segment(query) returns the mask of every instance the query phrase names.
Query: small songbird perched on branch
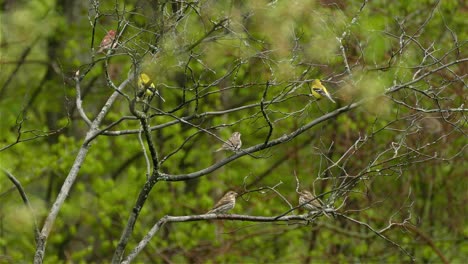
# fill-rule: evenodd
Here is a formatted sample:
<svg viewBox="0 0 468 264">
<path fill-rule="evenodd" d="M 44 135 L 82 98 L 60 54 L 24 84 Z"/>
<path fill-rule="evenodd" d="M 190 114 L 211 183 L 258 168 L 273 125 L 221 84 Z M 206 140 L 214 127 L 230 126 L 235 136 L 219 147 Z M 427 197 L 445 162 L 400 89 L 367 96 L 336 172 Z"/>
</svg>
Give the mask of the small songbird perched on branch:
<svg viewBox="0 0 468 264">
<path fill-rule="evenodd" d="M 101 42 L 99 46 L 99 50 L 96 52 L 99 53 L 103 52 L 106 50 L 113 49 L 117 47 L 117 42 L 115 39 L 116 35 L 116 31 L 114 30 L 109 30 L 108 32 Z"/>
<path fill-rule="evenodd" d="M 229 191 L 217 202 L 213 208 L 213 209 L 206 213 L 207 214 L 224 214 L 235 207 L 236 197 L 238 195 L 237 193 L 233 191 Z"/>
<path fill-rule="evenodd" d="M 221 148 L 218 149 L 214 152 L 217 152 L 223 150 L 230 150 L 236 152 L 241 148 L 242 144 L 241 138 L 241 133 L 239 132 L 234 132 L 231 136 L 226 143 L 223 144 Z"/>
<path fill-rule="evenodd" d="M 146 74 L 142 72 L 139 76 L 138 81 L 138 87 L 137 96 L 143 100 L 147 100 L 152 97 L 155 92 L 159 97 L 160 97 L 163 102 L 165 102 L 165 100 L 159 93 L 156 89 L 156 88 L 153 82 L 150 77 Z"/>
<path fill-rule="evenodd" d="M 336 103 L 332 98 L 331 96 L 324 85 L 322 85 L 321 81 L 317 79 L 316 79 L 312 82 L 311 89 L 311 94 L 318 100 L 322 98 L 324 96 L 326 97 L 334 103 Z"/>
<path fill-rule="evenodd" d="M 317 211 L 321 209 L 322 207 L 322 205 L 320 201 L 310 192 L 306 190 L 304 190 L 298 192 L 300 196 L 299 197 L 299 205 L 302 205 L 303 208 L 309 211 Z"/>
<path fill-rule="evenodd" d="M 323 212 L 325 216 L 329 217 L 329 215 L 323 210 L 324 206 L 322 202 L 310 192 L 306 190 L 305 190 L 297 192 L 300 196 L 299 197 L 299 205 L 303 205 L 301 207 L 305 209 L 310 212 L 314 211 L 318 212 L 321 211 Z"/>
</svg>

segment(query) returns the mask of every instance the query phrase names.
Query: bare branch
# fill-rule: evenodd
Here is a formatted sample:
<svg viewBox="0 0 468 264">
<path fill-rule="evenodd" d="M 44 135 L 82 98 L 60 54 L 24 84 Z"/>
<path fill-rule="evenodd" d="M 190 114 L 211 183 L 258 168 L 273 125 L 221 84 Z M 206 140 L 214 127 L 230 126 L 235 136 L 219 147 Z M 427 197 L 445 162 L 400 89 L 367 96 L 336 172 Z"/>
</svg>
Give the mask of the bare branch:
<svg viewBox="0 0 468 264">
<path fill-rule="evenodd" d="M 281 137 L 271 141 L 267 144 L 262 143 L 243 150 L 243 151 L 235 154 L 207 168 L 200 170 L 200 171 L 187 174 L 175 175 L 166 174 L 162 173 L 158 180 L 163 181 L 184 181 L 186 180 L 200 177 L 216 170 L 228 163 L 229 163 L 243 156 L 263 150 L 280 144 L 289 141 L 303 133 L 314 126 L 348 111 L 360 106 L 363 102 L 357 102 L 345 107 L 340 108 L 334 111 L 324 115 L 290 133 L 290 134 L 281 136 Z"/>
<path fill-rule="evenodd" d="M 400 245 L 393 241 L 388 238 L 381 233 L 387 229 L 383 229 L 383 231 L 378 231 L 373 228 L 368 224 L 357 220 L 342 214 L 337 213 L 335 214 L 346 219 L 350 221 L 366 227 L 366 228 L 370 230 L 378 236 L 382 238 L 391 244 L 398 248 L 404 253 L 411 258 L 411 261 L 416 261 L 416 259 L 406 250 Z"/>
<path fill-rule="evenodd" d="M 166 224 L 172 222 L 189 222 L 194 221 L 217 220 L 247 221 L 256 222 L 281 222 L 300 221 L 304 221 L 308 222 L 310 220 L 307 215 L 295 215 L 279 217 L 250 216 L 246 215 L 226 214 L 218 214 L 220 215 L 212 214 L 205 214 L 203 215 L 179 216 L 166 216 L 160 219 L 151 229 L 148 233 L 131 252 L 127 257 L 122 263 L 129 263 L 133 261 L 133 260 L 149 242 L 156 233 Z"/>
<path fill-rule="evenodd" d="M 29 214 L 33 220 L 34 226 L 34 231 L 36 243 L 38 243 L 40 235 L 40 233 L 35 215 L 28 198 L 26 193 L 20 182 L 15 178 L 13 174 L 12 174 L 8 171 L 2 168 L 2 170 L 7 176 L 17 189 L 22 199 L 24 204 L 27 206 Z"/>
</svg>

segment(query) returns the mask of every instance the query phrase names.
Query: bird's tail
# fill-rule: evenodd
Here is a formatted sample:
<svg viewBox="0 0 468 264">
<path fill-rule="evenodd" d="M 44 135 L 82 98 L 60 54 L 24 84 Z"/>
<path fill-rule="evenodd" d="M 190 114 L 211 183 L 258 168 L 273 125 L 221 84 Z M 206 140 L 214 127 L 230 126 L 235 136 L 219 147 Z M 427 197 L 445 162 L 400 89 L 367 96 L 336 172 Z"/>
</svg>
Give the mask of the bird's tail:
<svg viewBox="0 0 468 264">
<path fill-rule="evenodd" d="M 327 91 L 325 94 L 328 99 L 334 103 L 336 103 L 335 99 L 334 101 L 333 99 L 329 93 Z"/>
<path fill-rule="evenodd" d="M 165 100 L 160 94 L 158 90 L 156 90 L 156 94 L 160 97 L 163 102 L 165 102 Z"/>
<path fill-rule="evenodd" d="M 215 209 L 212 209 L 207 212 L 204 214 L 216 214 L 215 211 Z"/>
</svg>

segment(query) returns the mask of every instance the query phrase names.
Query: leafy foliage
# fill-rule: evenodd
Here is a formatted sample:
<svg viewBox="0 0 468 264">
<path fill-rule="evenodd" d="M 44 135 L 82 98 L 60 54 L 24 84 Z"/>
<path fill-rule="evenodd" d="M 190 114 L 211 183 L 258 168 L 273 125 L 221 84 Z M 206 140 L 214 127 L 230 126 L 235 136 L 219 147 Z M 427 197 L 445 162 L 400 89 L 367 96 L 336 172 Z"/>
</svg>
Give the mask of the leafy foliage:
<svg viewBox="0 0 468 264">
<path fill-rule="evenodd" d="M 0 177 L 0 262 L 43 262 L 36 256 L 42 244 L 34 239 L 35 225 L 30 209 L 47 244 L 44 259 L 46 263 L 86 262 L 118 262 L 126 257 L 165 216 L 191 216 L 205 214 L 227 190 L 241 193 L 232 214 L 253 216 L 281 216 L 297 205 L 297 185 L 318 195 L 337 215 L 333 219 L 322 215 L 307 221 L 271 221 L 207 220 L 164 223 L 136 257 L 137 262 L 214 263 L 222 262 L 303 263 L 332 262 L 406 262 L 410 256 L 421 262 L 460 262 L 467 256 L 465 215 L 466 209 L 466 106 L 466 9 L 460 1 L 222 1 L 204 0 L 195 2 L 173 1 L 89 1 L 31 1 L 28 5 L 6 0 L 2 5 L 2 26 L 0 92 L 0 167 L 5 175 Z M 143 71 L 150 75 L 166 103 L 155 96 L 149 103 L 136 99 L 136 76 Z M 313 79 L 320 79 L 337 101 L 336 105 L 324 100 L 316 101 L 308 94 Z M 242 133 L 242 151 L 214 152 L 235 130 Z M 95 54 L 101 40 L 110 29 L 118 31 L 118 46 L 105 54 Z M 29 208 L 20 198 L 11 175 L 20 182 L 29 199 Z M 297 208 L 288 213 L 302 215 L 303 211 Z M 125 250 L 121 257 L 116 253 L 121 245 Z M 125 228 L 131 231 L 124 244 Z M 59 216 L 50 219 L 54 207 Z M 62 205 L 58 202 L 61 195 L 67 197 Z M 50 235 L 43 227 L 52 224 Z"/>
</svg>

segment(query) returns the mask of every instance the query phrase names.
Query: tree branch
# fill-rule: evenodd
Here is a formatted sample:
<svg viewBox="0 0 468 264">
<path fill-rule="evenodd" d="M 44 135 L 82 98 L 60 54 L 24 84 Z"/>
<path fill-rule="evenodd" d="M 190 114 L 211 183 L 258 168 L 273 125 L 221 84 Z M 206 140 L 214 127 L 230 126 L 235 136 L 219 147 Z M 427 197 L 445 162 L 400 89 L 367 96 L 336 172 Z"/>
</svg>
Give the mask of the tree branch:
<svg viewBox="0 0 468 264">
<path fill-rule="evenodd" d="M 176 175 L 164 174 L 163 172 L 158 179 L 160 181 L 185 181 L 185 180 L 197 178 L 212 172 L 237 159 L 245 155 L 249 155 L 258 151 L 270 148 L 272 147 L 288 141 L 298 136 L 314 126 L 348 111 L 358 107 L 362 104 L 364 100 L 360 101 L 352 104 L 338 109 L 322 116 L 289 134 L 281 136 L 281 137 L 271 141 L 267 144 L 262 143 L 243 150 L 209 167 L 196 172 L 186 174 Z"/>
<path fill-rule="evenodd" d="M 178 216 L 165 216 L 158 221 L 151 229 L 148 233 L 131 252 L 123 262 L 122 260 L 122 264 L 127 264 L 133 261 L 134 259 L 149 242 L 156 233 L 166 224 L 172 222 L 189 222 L 194 221 L 217 220 L 227 220 L 240 221 L 263 222 L 279 222 L 300 221 L 304 221 L 309 222 L 310 218 L 306 215 L 298 215 L 284 216 L 279 218 L 275 217 L 255 216 L 242 215 L 232 214 L 222 214 L 218 215 L 214 214 L 204 214 L 202 215 Z"/>
</svg>

